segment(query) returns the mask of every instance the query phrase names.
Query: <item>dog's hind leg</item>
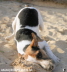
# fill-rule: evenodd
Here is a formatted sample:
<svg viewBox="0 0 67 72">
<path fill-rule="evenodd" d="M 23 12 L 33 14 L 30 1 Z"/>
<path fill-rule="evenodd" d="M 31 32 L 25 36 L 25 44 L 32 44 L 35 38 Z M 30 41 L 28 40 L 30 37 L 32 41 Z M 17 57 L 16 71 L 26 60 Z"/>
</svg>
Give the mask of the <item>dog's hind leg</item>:
<svg viewBox="0 0 67 72">
<path fill-rule="evenodd" d="M 6 40 L 10 40 L 10 39 L 14 38 L 14 37 L 16 30 L 16 19 L 15 19 L 12 24 L 12 27 L 13 31 L 12 35 L 5 37 Z"/>
</svg>

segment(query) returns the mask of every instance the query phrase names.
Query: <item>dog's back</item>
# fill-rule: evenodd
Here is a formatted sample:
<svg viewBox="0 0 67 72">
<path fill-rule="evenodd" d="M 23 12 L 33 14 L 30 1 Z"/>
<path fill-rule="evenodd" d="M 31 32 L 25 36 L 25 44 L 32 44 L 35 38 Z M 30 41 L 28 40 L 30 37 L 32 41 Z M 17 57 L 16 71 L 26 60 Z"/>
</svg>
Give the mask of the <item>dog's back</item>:
<svg viewBox="0 0 67 72">
<path fill-rule="evenodd" d="M 18 13 L 15 20 L 16 24 L 16 32 L 21 28 L 27 28 L 32 30 L 37 33 L 38 36 L 40 36 L 39 33 L 39 27 L 42 31 L 44 26 L 43 25 L 43 21 L 41 16 L 39 12 L 36 8 L 32 7 L 26 7 L 22 9 L 18 12 Z"/>
<path fill-rule="evenodd" d="M 40 37 L 39 28 L 42 32 L 44 29 L 44 27 L 42 18 L 40 13 L 36 8 L 32 7 L 25 7 L 21 9 L 16 16 L 12 24 L 13 32 L 13 34 L 12 35 L 5 38 L 6 39 L 8 40 L 9 39 L 13 38 L 16 33 L 19 29 L 24 29 L 25 28 L 29 29 L 33 31 Z"/>
</svg>

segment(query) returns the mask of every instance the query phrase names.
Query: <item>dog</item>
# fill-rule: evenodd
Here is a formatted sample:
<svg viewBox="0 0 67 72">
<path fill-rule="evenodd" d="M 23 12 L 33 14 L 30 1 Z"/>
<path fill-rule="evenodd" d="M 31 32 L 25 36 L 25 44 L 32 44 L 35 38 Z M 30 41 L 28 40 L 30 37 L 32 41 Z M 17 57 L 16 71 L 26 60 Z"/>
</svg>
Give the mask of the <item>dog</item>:
<svg viewBox="0 0 67 72">
<path fill-rule="evenodd" d="M 38 43 L 39 48 L 35 47 L 37 48 L 33 48 L 33 50 L 36 49 L 34 50 L 39 49 L 43 49 L 45 52 L 46 50 L 46 52 L 50 59 L 51 58 L 55 63 L 59 62 L 59 58 L 58 58 L 54 55 L 50 49 L 50 48 L 46 41 L 42 40 L 39 32 L 39 28 L 42 32 L 44 28 L 44 27 L 42 18 L 40 13 L 36 8 L 32 7 L 25 7 L 20 10 L 15 18 L 15 19 L 12 24 L 13 32 L 14 33 L 10 36 L 6 37 L 6 40 L 9 40 L 13 38 L 13 36 L 17 44 L 17 50 L 19 54 L 23 55 L 24 54 L 24 58 L 29 61 L 34 61 L 35 62 L 36 61 L 37 62 L 37 57 L 35 61 L 34 57 L 33 56 L 31 57 L 30 55 L 28 59 L 27 55 L 29 54 L 26 55 L 25 53 L 27 53 L 28 50 L 25 51 L 27 52 L 24 52 L 24 49 L 28 48 L 27 49 L 31 46 L 32 45 L 30 45 L 33 39 L 32 33 L 34 33 L 34 34 L 37 38 L 37 40 L 40 40 Z M 40 58 L 42 56 L 39 56 L 42 52 L 40 51 L 35 51 L 37 52 L 33 55 L 36 56 L 37 56 L 37 53 Z M 45 61 L 43 61 L 41 62 L 41 60 L 38 60 L 42 63 L 43 62 Z M 50 61 L 48 64 L 49 66 Z M 35 43 L 37 43 L 36 41 Z"/>
<path fill-rule="evenodd" d="M 39 48 L 38 44 L 38 40 L 39 42 L 43 40 L 39 38 L 36 34 L 32 33 L 31 32 L 32 42 L 30 44 L 25 47 L 24 47 L 23 51 L 26 53 L 23 55 L 19 54 L 20 62 L 21 62 L 22 57 L 24 60 L 29 61 L 35 62 L 41 65 L 45 70 L 49 71 L 53 72 L 52 71 L 55 67 L 55 65 L 52 59 L 50 59 L 46 52 L 47 51 L 43 51 L 45 50 Z"/>
</svg>

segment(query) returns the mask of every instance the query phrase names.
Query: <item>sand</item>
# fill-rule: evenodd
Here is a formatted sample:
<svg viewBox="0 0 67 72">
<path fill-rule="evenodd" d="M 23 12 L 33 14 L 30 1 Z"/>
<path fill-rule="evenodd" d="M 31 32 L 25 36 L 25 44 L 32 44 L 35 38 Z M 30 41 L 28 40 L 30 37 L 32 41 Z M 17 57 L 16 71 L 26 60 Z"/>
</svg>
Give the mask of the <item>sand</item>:
<svg viewBox="0 0 67 72">
<path fill-rule="evenodd" d="M 43 18 L 44 24 L 44 32 L 40 32 L 43 39 L 46 40 L 54 54 L 62 60 L 60 62 L 53 72 L 63 72 L 64 67 L 67 71 L 67 8 L 60 6 L 62 7 L 58 6 L 60 7 L 49 7 L 45 6 L 47 7 L 43 6 L 44 7 L 40 6 L 34 5 L 34 7 L 36 7 L 41 13 Z M 1 71 L 3 69 L 13 69 L 16 67 L 11 66 L 10 65 L 11 62 L 17 58 L 17 53 L 16 46 L 14 40 L 10 40 L 8 43 L 5 39 L 5 37 L 12 34 L 12 28 L 11 26 L 12 22 L 14 19 L 19 10 L 24 7 L 24 5 L 26 4 L 22 3 L 7 1 L 2 1 L 4 2 L 0 2 L 0 66 L 0 72 L 4 72 L 4 71 Z M 32 69 L 36 70 L 32 72 L 45 72 L 47 71 L 43 71 L 45 70 L 37 64 L 33 63 L 29 64 L 31 63 L 27 64 L 33 67 L 36 67 Z M 31 6 L 33 6 L 33 5 L 31 3 Z M 11 71 L 9 72 L 13 72 L 15 71 Z M 40 70 L 37 69 L 39 68 Z M 19 66 L 15 66 L 17 67 Z M 6 72 L 8 71 L 5 71 L 5 72 Z M 23 65 L 22 66 L 23 68 Z"/>
</svg>

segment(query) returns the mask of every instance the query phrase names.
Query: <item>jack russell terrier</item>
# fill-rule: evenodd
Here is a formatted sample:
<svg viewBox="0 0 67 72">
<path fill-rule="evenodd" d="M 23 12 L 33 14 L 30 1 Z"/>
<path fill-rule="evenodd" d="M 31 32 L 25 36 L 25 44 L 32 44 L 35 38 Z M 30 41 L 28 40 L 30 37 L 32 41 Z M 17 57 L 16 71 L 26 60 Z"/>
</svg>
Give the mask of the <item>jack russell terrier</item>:
<svg viewBox="0 0 67 72">
<path fill-rule="evenodd" d="M 40 13 L 36 8 L 32 7 L 25 7 L 23 8 L 19 11 L 12 24 L 13 32 L 14 33 L 10 36 L 6 37 L 6 40 L 9 40 L 14 37 L 15 40 L 17 44 L 17 49 L 18 53 L 22 55 L 23 54 L 24 54 L 24 58 L 28 61 L 39 62 L 44 68 L 50 70 L 48 69 L 52 69 L 54 65 L 53 60 L 56 64 L 57 63 L 59 62 L 59 58 L 56 57 L 50 49 L 50 48 L 46 41 L 45 41 L 40 38 L 39 29 L 42 31 L 43 31 L 44 27 L 42 18 Z M 46 53 L 48 57 L 49 56 L 50 59 L 47 60 L 47 56 L 45 59 L 44 61 L 42 58 L 42 52 L 44 52 L 40 50 L 43 49 Z"/>
</svg>

